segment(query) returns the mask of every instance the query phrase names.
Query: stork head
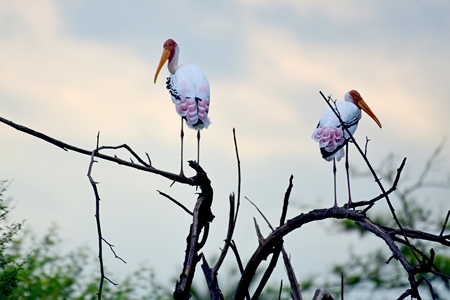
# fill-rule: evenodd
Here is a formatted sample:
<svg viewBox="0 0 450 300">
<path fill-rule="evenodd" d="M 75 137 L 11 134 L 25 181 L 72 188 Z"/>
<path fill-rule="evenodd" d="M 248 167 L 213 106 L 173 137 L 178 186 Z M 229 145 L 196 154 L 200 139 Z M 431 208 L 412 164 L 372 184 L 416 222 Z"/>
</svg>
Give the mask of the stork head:
<svg viewBox="0 0 450 300">
<path fill-rule="evenodd" d="M 348 101 L 353 103 L 369 115 L 377 124 L 381 129 L 383 127 L 378 119 L 367 104 L 356 90 L 352 90 L 345 94 L 345 101 Z"/>
<path fill-rule="evenodd" d="M 154 79 L 154 83 L 156 83 L 157 78 L 160 71 L 163 66 L 167 60 L 171 61 L 174 56 L 175 52 L 176 49 L 178 45 L 177 44 L 173 39 L 168 39 L 163 45 L 163 50 L 160 61 L 155 74 Z"/>
</svg>

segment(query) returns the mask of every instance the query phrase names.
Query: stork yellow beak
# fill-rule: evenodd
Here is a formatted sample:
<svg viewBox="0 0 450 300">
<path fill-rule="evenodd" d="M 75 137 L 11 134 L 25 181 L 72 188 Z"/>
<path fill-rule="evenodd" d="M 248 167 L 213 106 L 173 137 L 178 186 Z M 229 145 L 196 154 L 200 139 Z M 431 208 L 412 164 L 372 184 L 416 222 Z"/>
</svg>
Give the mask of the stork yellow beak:
<svg viewBox="0 0 450 300">
<path fill-rule="evenodd" d="M 169 59 L 170 55 L 170 51 L 166 49 L 164 49 L 162 53 L 160 61 L 155 74 L 154 79 L 154 83 L 156 83 L 158 75 L 161 69 L 167 60 Z"/>
<path fill-rule="evenodd" d="M 368 114 L 377 124 L 381 129 L 383 127 L 378 119 L 367 104 L 361 97 L 357 103 L 358 107 L 360 108 Z"/>
</svg>

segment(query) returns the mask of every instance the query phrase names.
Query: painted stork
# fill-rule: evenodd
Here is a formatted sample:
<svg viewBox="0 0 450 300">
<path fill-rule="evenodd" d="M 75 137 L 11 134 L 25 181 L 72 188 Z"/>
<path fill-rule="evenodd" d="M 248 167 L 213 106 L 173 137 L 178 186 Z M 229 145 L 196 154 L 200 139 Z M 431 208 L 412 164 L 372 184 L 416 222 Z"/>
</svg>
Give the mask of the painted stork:
<svg viewBox="0 0 450 300">
<path fill-rule="evenodd" d="M 350 137 L 346 130 L 343 128 L 341 123 L 330 107 L 324 113 L 312 135 L 312 139 L 319 143 L 320 150 L 323 158 L 328 161 L 333 161 L 334 187 L 334 208 L 339 207 L 337 206 L 336 185 L 336 159 L 339 161 L 345 154 L 346 158 L 345 168 L 346 167 L 348 191 L 348 206 L 352 204 L 350 189 L 348 155 L 348 144 Z M 347 127 L 351 134 L 353 135 L 357 128 L 359 120 L 361 119 L 361 109 L 365 111 L 378 125 L 381 129 L 381 123 L 360 95 L 356 90 L 351 90 L 345 94 L 345 102 L 336 103 L 335 108 L 343 122 L 344 126 Z M 343 150 L 345 145 L 347 151 Z"/>
<path fill-rule="evenodd" d="M 197 67 L 191 64 L 184 64 L 178 65 L 178 60 L 180 49 L 177 43 L 172 39 L 168 39 L 163 45 L 163 50 L 159 64 L 154 77 L 154 83 L 156 83 L 159 72 L 168 59 L 168 69 L 171 75 L 167 79 L 166 86 L 169 91 L 172 100 L 175 105 L 176 111 L 181 117 L 181 130 L 180 134 L 181 142 L 181 168 L 180 175 L 184 178 L 183 165 L 183 140 L 184 136 L 183 125 L 183 119 L 185 120 L 188 127 L 197 131 L 197 161 L 199 164 L 200 142 L 200 130 L 209 126 L 210 122 L 208 116 L 210 100 L 210 90 L 208 80 L 202 71 Z"/>
</svg>

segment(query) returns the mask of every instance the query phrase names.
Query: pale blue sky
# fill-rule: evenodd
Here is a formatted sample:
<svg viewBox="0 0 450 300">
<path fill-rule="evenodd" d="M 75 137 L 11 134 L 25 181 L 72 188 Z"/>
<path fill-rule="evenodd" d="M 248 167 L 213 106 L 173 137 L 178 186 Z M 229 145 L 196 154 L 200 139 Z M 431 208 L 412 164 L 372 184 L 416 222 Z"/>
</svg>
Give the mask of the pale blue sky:
<svg viewBox="0 0 450 300">
<path fill-rule="evenodd" d="M 236 127 L 242 163 L 243 194 L 256 202 L 272 221 L 276 223 L 289 176 L 294 174 L 293 206 L 288 215 L 293 216 L 307 209 L 332 206 L 332 166 L 324 161 L 310 136 L 326 106 L 319 94 L 319 90 L 341 100 L 348 90 L 357 89 L 383 124 L 381 131 L 369 117 L 363 116 L 355 138 L 361 141 L 370 136 L 369 156 L 375 166 L 391 152 L 408 157 L 408 169 L 411 175 L 423 165 L 423 160 L 448 135 L 450 106 L 449 92 L 450 72 L 450 4 L 446 1 L 338 1 L 236 1 L 220 2 L 192 1 L 129 1 L 120 3 L 107 1 L 46 1 L 33 2 L 25 1 L 0 1 L 0 94 L 1 116 L 80 147 L 92 149 L 99 130 L 102 144 L 113 145 L 127 143 L 141 154 L 148 151 L 156 167 L 177 173 L 179 169 L 179 120 L 163 82 L 169 71 L 164 68 L 156 85 L 152 83 L 164 40 L 174 38 L 181 47 L 180 62 L 194 63 L 206 73 L 211 85 L 210 127 L 202 134 L 202 164 L 211 178 L 215 193 L 213 210 L 216 216 L 205 252 L 210 259 L 217 254 L 225 235 L 229 193 L 236 190 L 236 169 L 231 128 Z M 125 169 L 107 162 L 95 165 L 94 176 L 101 183 L 104 234 L 128 264 L 124 266 L 110 258 L 106 263 L 117 273 L 129 272 L 143 262 L 156 268 L 163 280 L 180 272 L 189 217 L 156 193 L 157 188 L 192 206 L 195 199 L 195 189 L 177 185 L 169 189 L 170 182 L 153 175 Z M 1 179 L 13 179 L 9 194 L 16 200 L 15 218 L 22 219 L 41 233 L 56 221 L 69 245 L 87 244 L 95 249 L 94 197 L 86 175 L 89 158 L 66 152 L 0 124 L 1 147 L 0 152 Z M 300 230 L 287 240 L 287 251 L 291 253 L 299 278 L 313 271 L 310 261 L 320 261 L 325 267 L 335 262 L 330 247 L 341 257 L 358 238 L 330 232 L 331 221 Z M 235 239 L 244 258 L 249 257 L 256 246 L 252 217 L 258 214 L 244 201 Z M 354 200 L 371 198 L 380 192 L 370 180 L 355 180 Z M 186 133 L 186 159 L 195 159 L 195 133 L 190 131 Z M 339 167 L 339 205 L 346 202 L 343 163 Z M 153 239 L 169 237 L 174 243 L 170 248 L 158 249 Z M 351 164 L 359 169 L 364 166 L 360 158 L 353 156 Z M 275 278 L 283 278 L 281 267 Z M 450 169 L 447 160 L 441 169 Z"/>
</svg>

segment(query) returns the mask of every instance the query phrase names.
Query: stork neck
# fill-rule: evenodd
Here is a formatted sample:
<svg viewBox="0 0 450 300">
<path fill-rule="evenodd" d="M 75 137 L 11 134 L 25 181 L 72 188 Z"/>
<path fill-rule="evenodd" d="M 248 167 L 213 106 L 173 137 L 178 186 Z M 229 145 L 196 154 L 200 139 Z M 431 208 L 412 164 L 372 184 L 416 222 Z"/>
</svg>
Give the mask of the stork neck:
<svg viewBox="0 0 450 300">
<path fill-rule="evenodd" d="M 175 73 L 178 68 L 178 63 L 179 49 L 178 45 L 177 45 L 174 50 L 174 54 L 173 55 L 169 60 L 168 65 L 168 69 L 171 74 L 175 74 Z"/>
</svg>

